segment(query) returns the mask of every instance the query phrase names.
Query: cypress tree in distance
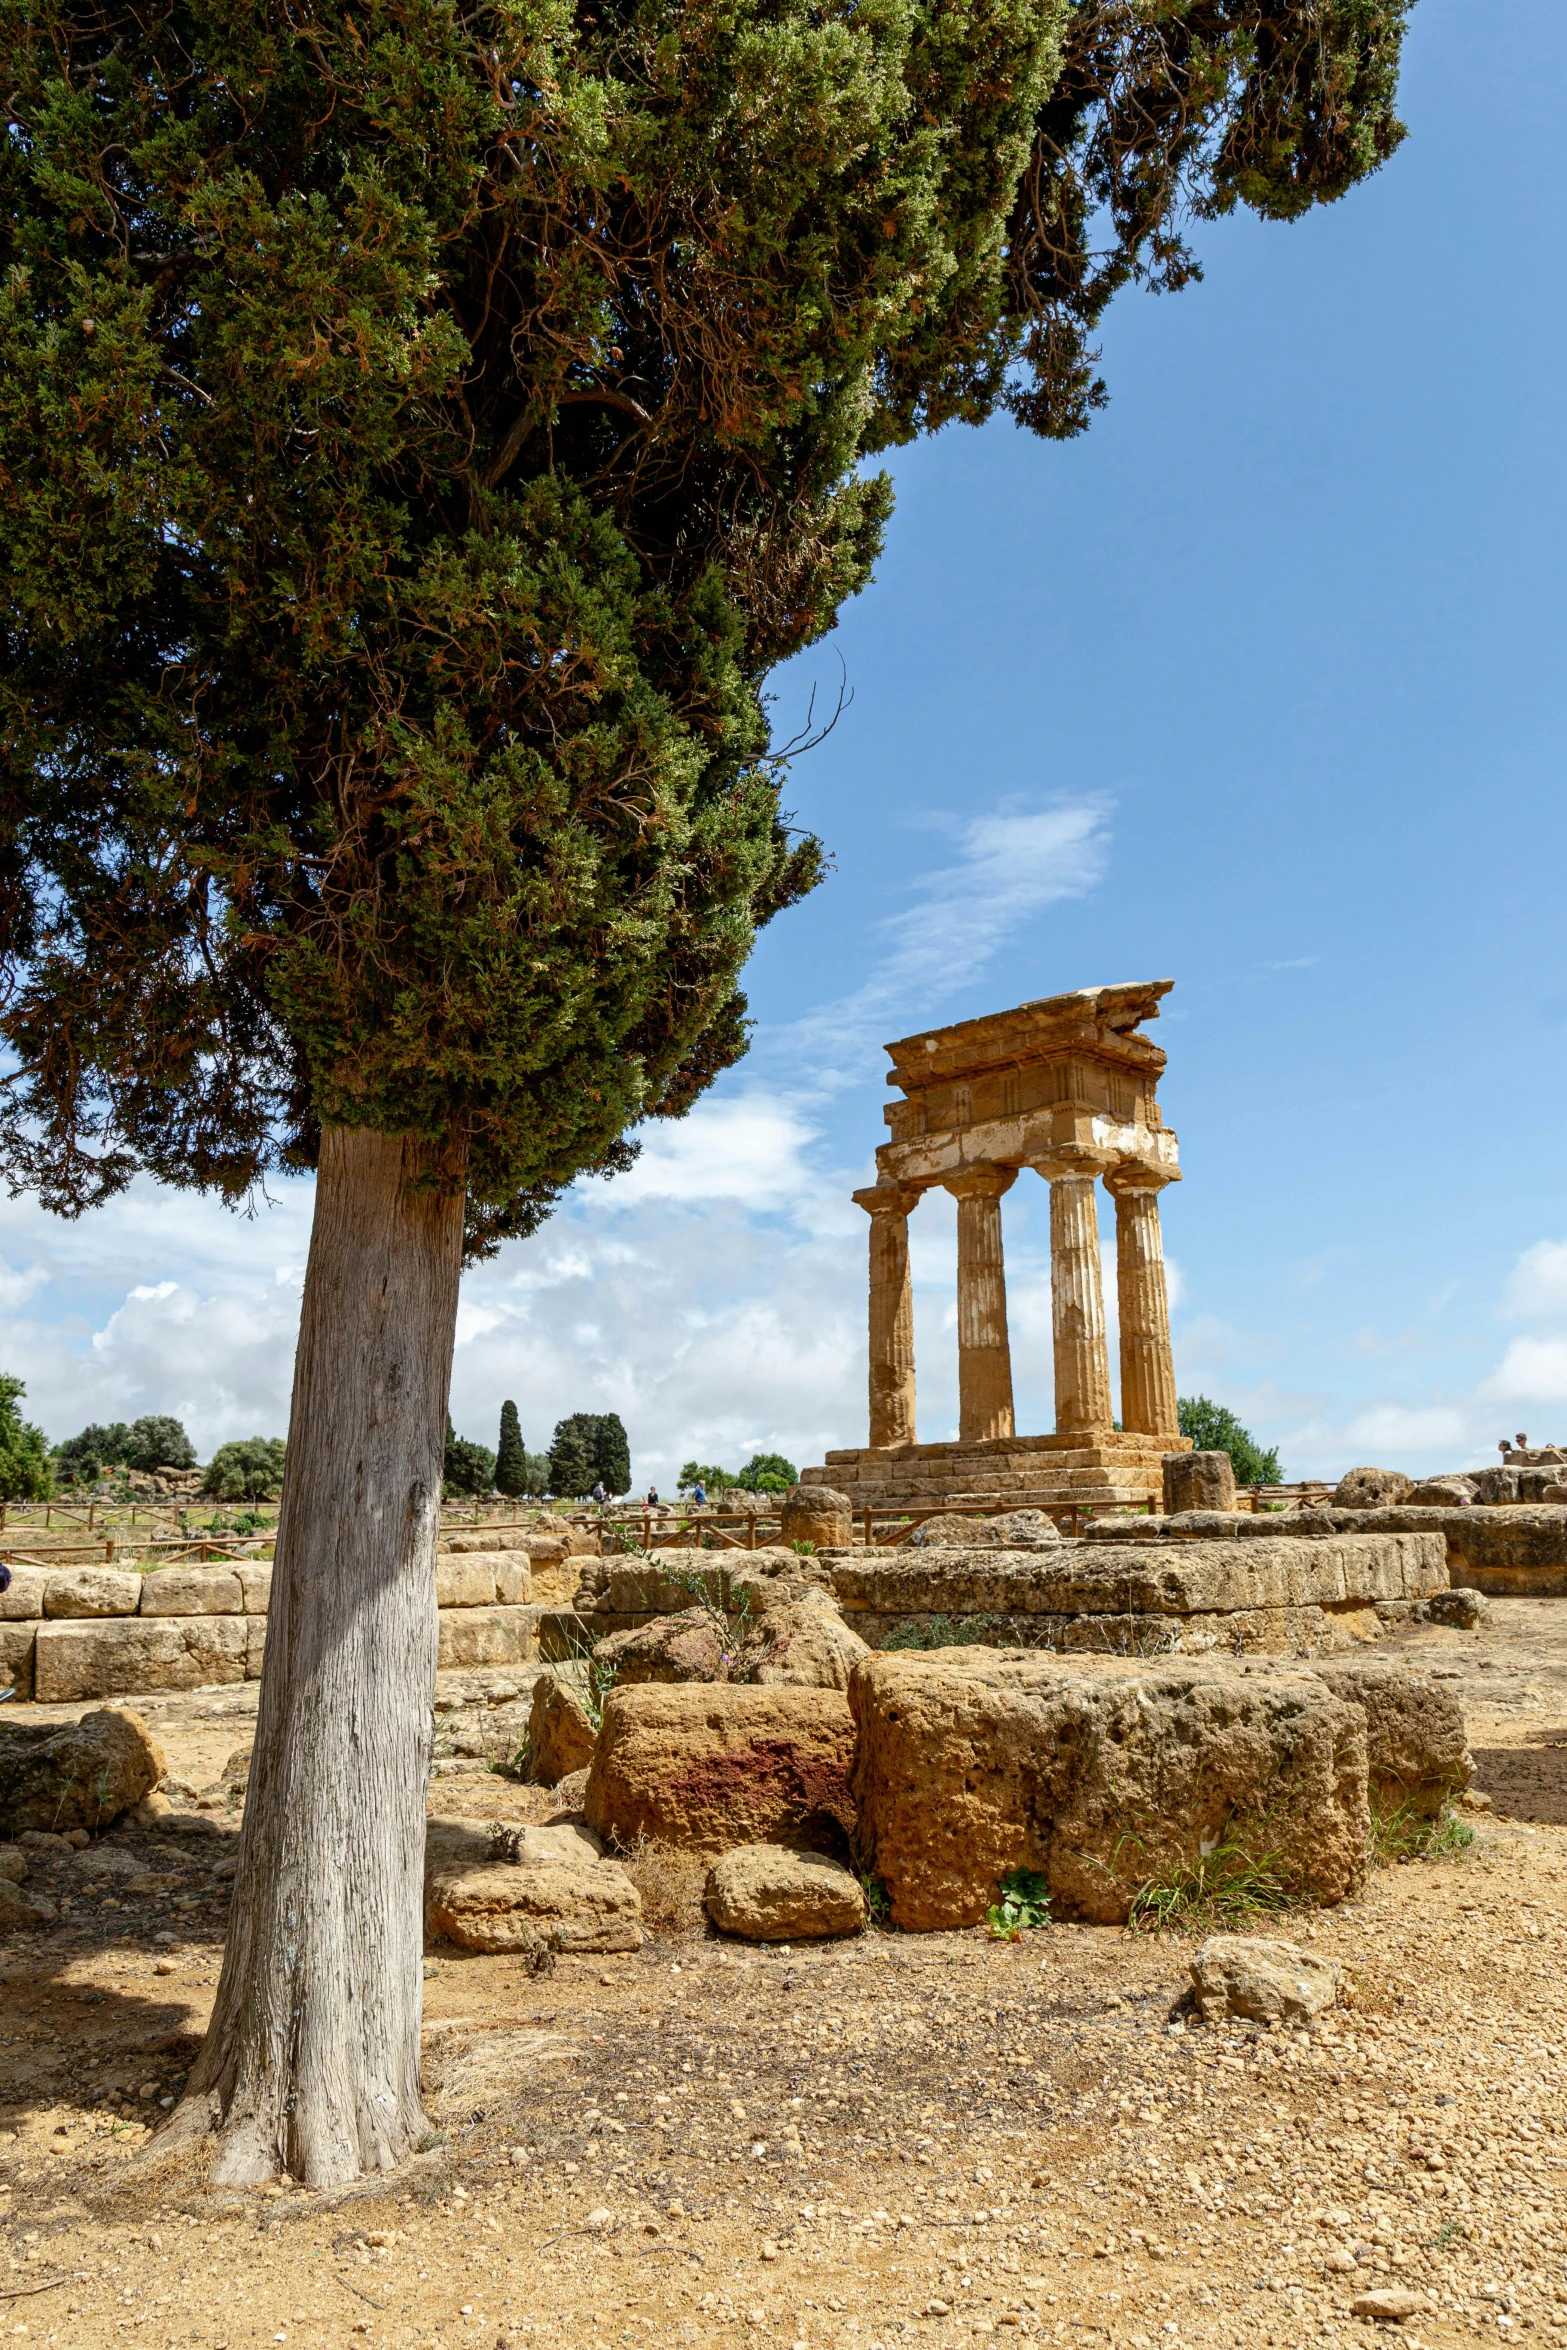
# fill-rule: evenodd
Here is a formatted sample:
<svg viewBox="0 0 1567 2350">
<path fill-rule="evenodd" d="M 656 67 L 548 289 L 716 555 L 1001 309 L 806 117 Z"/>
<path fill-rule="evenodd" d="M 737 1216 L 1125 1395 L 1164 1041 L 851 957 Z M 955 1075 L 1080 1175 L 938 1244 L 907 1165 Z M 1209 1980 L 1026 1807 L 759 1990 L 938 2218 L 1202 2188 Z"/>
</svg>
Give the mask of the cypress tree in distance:
<svg viewBox="0 0 1567 2350">
<path fill-rule="evenodd" d="M 557 1425 L 549 1457 L 550 1489 L 558 1498 L 579 1498 L 590 1491 L 597 1474 L 592 1456 L 574 1416 Z"/>
<path fill-rule="evenodd" d="M 494 1480 L 497 1491 L 509 1498 L 516 1498 L 528 1490 L 527 1457 L 522 1438 L 518 1413 L 515 1401 L 507 1400 L 502 1404 Z"/>
</svg>

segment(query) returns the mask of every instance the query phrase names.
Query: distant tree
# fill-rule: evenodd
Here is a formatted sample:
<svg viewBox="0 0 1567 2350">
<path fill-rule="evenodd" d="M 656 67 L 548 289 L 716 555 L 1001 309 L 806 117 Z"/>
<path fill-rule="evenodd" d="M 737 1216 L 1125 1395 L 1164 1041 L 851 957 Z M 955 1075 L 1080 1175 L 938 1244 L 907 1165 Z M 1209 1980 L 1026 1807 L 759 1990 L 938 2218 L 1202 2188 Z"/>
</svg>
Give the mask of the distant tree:
<svg viewBox="0 0 1567 2350">
<path fill-rule="evenodd" d="M 528 1457 L 523 1444 L 517 1407 L 514 1401 L 508 1400 L 501 1406 L 498 1448 L 495 1456 L 494 1483 L 497 1491 L 508 1498 L 514 1498 L 530 1490 L 527 1472 Z"/>
<path fill-rule="evenodd" d="M 53 1457 L 59 1474 L 83 1485 L 94 1483 L 104 1467 L 125 1464 L 130 1433 L 126 1423 L 90 1424 L 76 1436 L 66 1440 L 56 1447 Z"/>
<path fill-rule="evenodd" d="M 677 1480 L 679 1490 L 688 1491 L 699 1483 L 709 1492 L 726 1489 L 735 1485 L 737 1480 L 730 1472 L 716 1465 L 703 1465 L 691 1459 L 682 1467 Z"/>
<path fill-rule="evenodd" d="M 1238 1485 L 1276 1485 L 1282 1481 L 1277 1449 L 1264 1451 L 1228 1408 L 1220 1405 L 1205 1396 L 1178 1399 L 1178 1424 L 1181 1433 L 1191 1439 L 1196 1450 L 1228 1452 Z"/>
<path fill-rule="evenodd" d="M 568 1427 L 579 1437 L 592 1470 L 586 1489 L 590 1491 L 595 1481 L 601 1481 L 609 1492 L 621 1495 L 630 1489 L 631 1475 L 628 1437 L 619 1415 L 614 1413 L 595 1414 L 578 1412 L 557 1424 L 552 1449 L 558 1445 Z"/>
<path fill-rule="evenodd" d="M 733 1481 L 737 1487 L 756 1492 L 783 1493 L 798 1482 L 797 1469 L 783 1456 L 775 1453 L 759 1454 L 754 1455 Z"/>
<path fill-rule="evenodd" d="M 477 1496 L 490 1493 L 494 1488 L 497 1455 L 479 1442 L 458 1437 L 448 1416 L 443 1469 L 443 1483 L 449 1491 Z"/>
<path fill-rule="evenodd" d="M 24 1382 L 13 1376 L 0 1373 L 0 1501 L 48 1500 L 53 1489 L 53 1473 L 45 1438 L 40 1428 L 22 1419 L 18 1406 L 26 1391 Z"/>
<path fill-rule="evenodd" d="M 285 1439 L 254 1438 L 227 1442 L 216 1450 L 202 1475 L 201 1492 L 223 1501 L 276 1499 L 283 1483 L 286 1448 Z"/>
<path fill-rule="evenodd" d="M 169 1415 L 147 1415 L 137 1419 L 125 1433 L 125 1448 L 122 1457 L 127 1466 L 140 1471 L 151 1472 L 161 1468 L 187 1469 L 196 1465 L 197 1455 L 182 1422 Z"/>
<path fill-rule="evenodd" d="M 528 1452 L 524 1454 L 525 1465 L 525 1482 L 523 1490 L 530 1495 L 543 1495 L 550 1487 L 550 1464 L 548 1455 Z"/>
<path fill-rule="evenodd" d="M 556 1495 L 567 1498 L 582 1497 L 590 1492 L 597 1476 L 593 1455 L 583 1436 L 580 1421 L 583 1415 L 574 1415 L 557 1424 L 548 1459 L 548 1489 Z"/>
</svg>

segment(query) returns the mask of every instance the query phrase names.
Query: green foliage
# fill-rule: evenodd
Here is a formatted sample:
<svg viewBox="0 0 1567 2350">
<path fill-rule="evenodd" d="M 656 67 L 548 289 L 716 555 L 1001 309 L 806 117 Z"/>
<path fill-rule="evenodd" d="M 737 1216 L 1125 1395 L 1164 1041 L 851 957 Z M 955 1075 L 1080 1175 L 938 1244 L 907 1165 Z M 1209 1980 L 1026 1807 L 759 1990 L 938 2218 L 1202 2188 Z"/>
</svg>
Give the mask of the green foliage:
<svg viewBox="0 0 1567 2350">
<path fill-rule="evenodd" d="M 588 1491 L 600 1480 L 611 1494 L 625 1494 L 631 1483 L 629 1447 L 625 1429 L 618 1414 L 574 1413 L 557 1424 L 551 1447 L 552 1461 L 569 1434 L 577 1440 L 590 1471 L 586 1485 L 575 1490 Z"/>
<path fill-rule="evenodd" d="M 690 1459 L 682 1468 L 677 1479 L 677 1490 L 687 1493 L 700 1483 L 709 1496 L 732 1487 L 736 1484 L 736 1479 L 720 1467 L 711 1464 L 705 1465 Z"/>
<path fill-rule="evenodd" d="M 53 1489 L 53 1471 L 42 1429 L 23 1420 L 18 1406 L 27 1389 L 21 1379 L 0 1373 L 0 1500 L 13 1501 L 49 1500 Z"/>
<path fill-rule="evenodd" d="M 448 1491 L 476 1496 L 485 1495 L 493 1491 L 497 1456 L 478 1442 L 458 1437 L 448 1417 L 443 1469 L 443 1482 Z"/>
<path fill-rule="evenodd" d="M 76 1436 L 66 1440 L 56 1447 L 53 1455 L 58 1474 L 84 1486 L 94 1483 L 104 1467 L 125 1464 L 130 1431 L 125 1423 L 107 1424 L 90 1424 Z"/>
<path fill-rule="evenodd" d="M 1079 431 L 1099 399 L 1091 336 L 1116 287 L 1196 276 L 1182 223 L 1245 206 L 1276 219 L 1336 197 L 1390 153 L 1405 0 L 888 0 L 865 9 L 747 0 L 721 12 L 660 0 L 629 13 L 495 0 L 314 0 L 286 13 L 187 0 L 0 0 L 10 126 L 0 153 L 0 561 L 7 607 L 0 699 L 0 1024 L 7 1051 L 0 1167 L 54 1208 L 75 1214 L 146 1171 L 238 1200 L 273 1168 L 313 1165 L 323 1122 L 418 1135 L 469 1196 L 472 1250 L 531 1229 L 577 1173 L 623 1165 L 638 1120 L 681 1113 L 746 1046 L 739 975 L 758 928 L 816 884 L 823 852 L 786 826 L 762 696 L 769 669 L 820 638 L 875 564 L 890 493 L 862 460 L 950 420 L 1006 411 L 1046 436 Z"/>
<path fill-rule="evenodd" d="M 1264 1452 L 1228 1408 L 1217 1404 L 1205 1396 L 1178 1399 L 1178 1424 L 1181 1433 L 1191 1439 L 1196 1450 L 1227 1452 L 1231 1457 L 1237 1483 L 1244 1486 L 1281 1484 L 1282 1480 L 1277 1449 Z"/>
<path fill-rule="evenodd" d="M 1467 1855 L 1476 1841 L 1473 1829 L 1447 1804 L 1433 1817 L 1422 1814 L 1407 1804 L 1385 1809 L 1372 1805 L 1370 1849 L 1373 1859 L 1381 1865 L 1418 1860 L 1460 1859 Z"/>
<path fill-rule="evenodd" d="M 495 1456 L 494 1483 L 496 1490 L 504 1496 L 514 1498 L 531 1490 L 542 1491 L 542 1486 L 530 1488 L 528 1481 L 528 1458 L 522 1440 L 519 1417 L 515 1401 L 504 1401 L 501 1409 L 498 1448 Z"/>
<path fill-rule="evenodd" d="M 987 1920 L 992 1938 L 1009 1941 L 1019 1940 L 1022 1932 L 1042 1927 L 1050 1922 L 1051 1895 L 1047 1879 L 1040 1872 L 1021 1867 L 1010 1870 L 1000 1881 L 1000 1900 L 987 1910 Z"/>
<path fill-rule="evenodd" d="M 253 1438 L 226 1443 L 216 1450 L 202 1477 L 202 1492 L 223 1501 L 276 1499 L 281 1489 L 286 1448 L 284 1439 Z"/>
<path fill-rule="evenodd" d="M 891 1929 L 891 1898 L 885 1883 L 880 1877 L 860 1870 L 858 1879 L 866 1905 L 867 1924 L 872 1931 L 885 1932 Z"/>
<path fill-rule="evenodd" d="M 733 1481 L 736 1487 L 749 1491 L 769 1493 L 785 1493 L 798 1482 L 798 1471 L 783 1455 L 772 1453 L 754 1455 Z"/>
<path fill-rule="evenodd" d="M 540 1496 L 550 1489 L 549 1458 L 547 1454 L 535 1454 L 528 1452 L 524 1454 L 525 1468 L 525 1481 L 523 1490 L 530 1495 Z"/>
<path fill-rule="evenodd" d="M 930 1650 L 962 1645 L 995 1645 L 999 1633 L 1006 1635 L 1005 1619 L 987 1615 L 952 1617 L 938 1614 L 927 1618 L 907 1618 L 894 1625 L 879 1644 L 884 1649 Z"/>
<path fill-rule="evenodd" d="M 592 1454 L 584 1438 L 576 1417 L 558 1423 L 548 1458 L 548 1490 L 559 1497 L 581 1498 L 590 1492 L 597 1475 Z"/>
<path fill-rule="evenodd" d="M 150 1473 L 161 1468 L 187 1469 L 196 1466 L 196 1452 L 182 1423 L 170 1415 L 148 1415 L 136 1419 L 126 1432 L 125 1448 L 121 1457 L 129 1468 Z"/>
<path fill-rule="evenodd" d="M 1188 1870 L 1173 1871 L 1144 1883 L 1135 1894 L 1128 1917 L 1128 1928 L 1200 1932 L 1241 1930 L 1260 1917 L 1291 1907 L 1294 1897 L 1282 1871 L 1279 1853 L 1271 1851 L 1256 1852 L 1242 1836 L 1230 1830 Z"/>
</svg>

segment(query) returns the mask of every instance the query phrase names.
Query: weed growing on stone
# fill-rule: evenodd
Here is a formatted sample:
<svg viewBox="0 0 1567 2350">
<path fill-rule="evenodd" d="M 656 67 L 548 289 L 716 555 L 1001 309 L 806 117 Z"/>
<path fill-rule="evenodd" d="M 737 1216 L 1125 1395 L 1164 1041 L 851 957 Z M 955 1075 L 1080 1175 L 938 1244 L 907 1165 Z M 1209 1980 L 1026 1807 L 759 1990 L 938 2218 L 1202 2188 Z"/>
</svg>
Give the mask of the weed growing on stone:
<svg viewBox="0 0 1567 2350">
<path fill-rule="evenodd" d="M 939 1615 L 908 1621 L 894 1626 L 880 1643 L 883 1650 L 931 1650 L 963 1645 L 995 1645 L 1000 1619 L 987 1616 L 955 1618 Z"/>
<path fill-rule="evenodd" d="M 860 1871 L 858 1879 L 865 1900 L 868 1928 L 877 1931 L 891 1930 L 891 1907 L 890 1896 L 884 1882 L 878 1876 Z"/>
<path fill-rule="evenodd" d="M 1278 1853 L 1255 1855 L 1237 1839 L 1225 1838 L 1187 1870 L 1149 1879 L 1134 1894 L 1127 1927 L 1145 1931 L 1176 1931 L 1196 1933 L 1237 1930 L 1261 1917 L 1291 1908 L 1296 1898 L 1280 1871 Z"/>
<path fill-rule="evenodd" d="M 1040 1872 L 1020 1867 L 1009 1871 L 1000 1881 L 1001 1900 L 987 1910 L 987 1921 L 992 1938 L 1009 1942 L 1019 1940 L 1023 1931 L 1041 1928 L 1050 1922 L 1051 1897 L 1047 1880 Z"/>
<path fill-rule="evenodd" d="M 1424 1816 L 1406 1804 L 1387 1811 L 1372 1811 L 1370 1847 L 1374 1862 L 1383 1866 L 1416 1860 L 1457 1860 L 1467 1855 L 1475 1843 L 1474 1831 L 1447 1805 L 1435 1818 Z"/>
</svg>

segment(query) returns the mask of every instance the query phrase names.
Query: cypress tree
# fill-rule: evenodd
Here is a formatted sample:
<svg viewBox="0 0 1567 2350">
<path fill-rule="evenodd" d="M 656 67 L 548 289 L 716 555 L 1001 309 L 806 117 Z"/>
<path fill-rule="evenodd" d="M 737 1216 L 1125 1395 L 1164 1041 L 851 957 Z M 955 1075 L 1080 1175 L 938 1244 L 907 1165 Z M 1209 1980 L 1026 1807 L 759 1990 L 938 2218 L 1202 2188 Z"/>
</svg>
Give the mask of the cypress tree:
<svg viewBox="0 0 1567 2350">
<path fill-rule="evenodd" d="M 592 1455 L 575 1420 L 567 1419 L 557 1425 L 549 1456 L 550 1491 L 558 1497 L 578 1498 L 590 1493 L 596 1474 Z"/>
<path fill-rule="evenodd" d="M 1197 273 L 1183 224 L 1244 205 L 1281 220 L 1341 194 L 1392 151 L 1403 0 L 739 0 L 730 8 L 426 1 L 0 0 L 8 122 L 0 153 L 0 1041 L 0 1173 L 73 1215 L 149 1173 L 242 1203 L 279 1167 L 318 1174 L 255 1746 L 228 1943 L 210 2026 L 169 2136 L 215 2133 L 214 2186 L 247 2186 L 284 2169 L 320 2187 L 398 2164 L 421 2139 L 422 1822 L 437 1638 L 433 1570 L 460 1263 L 530 1229 L 580 1172 L 624 1165 L 639 1120 L 681 1113 L 745 1047 L 740 973 L 758 928 L 816 884 L 823 852 L 787 827 L 763 698 L 770 667 L 819 639 L 874 566 L 890 492 L 862 461 L 923 431 L 1004 410 L 1046 437 L 1079 431 L 1100 399 L 1091 334 L 1118 285 L 1180 286 Z"/>
<path fill-rule="evenodd" d="M 514 1401 L 507 1400 L 502 1404 L 494 1479 L 496 1490 L 505 1496 L 514 1498 L 529 1490 L 527 1479 L 527 1458 L 520 1429 L 519 1415 Z"/>
</svg>

